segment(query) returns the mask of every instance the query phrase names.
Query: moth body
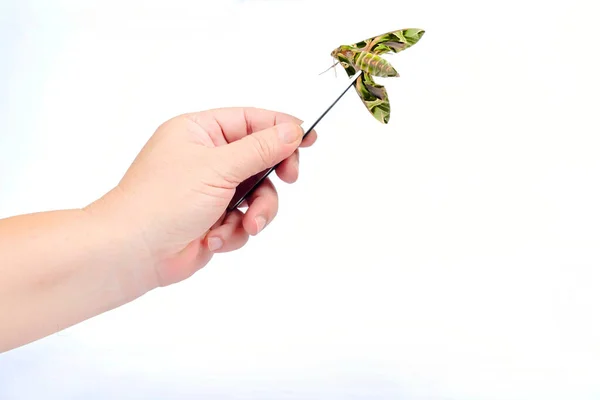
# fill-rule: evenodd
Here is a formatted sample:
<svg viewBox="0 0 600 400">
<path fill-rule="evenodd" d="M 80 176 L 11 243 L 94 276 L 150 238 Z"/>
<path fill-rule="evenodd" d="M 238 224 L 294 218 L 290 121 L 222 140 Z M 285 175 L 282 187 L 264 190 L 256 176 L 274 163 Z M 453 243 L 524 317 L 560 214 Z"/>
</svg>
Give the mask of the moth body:
<svg viewBox="0 0 600 400">
<path fill-rule="evenodd" d="M 397 77 L 400 75 L 389 62 L 383 58 L 375 54 L 367 52 L 362 51 L 357 53 L 354 58 L 354 62 L 357 69 L 365 71 L 369 73 L 374 76 L 381 77 Z"/>
</svg>

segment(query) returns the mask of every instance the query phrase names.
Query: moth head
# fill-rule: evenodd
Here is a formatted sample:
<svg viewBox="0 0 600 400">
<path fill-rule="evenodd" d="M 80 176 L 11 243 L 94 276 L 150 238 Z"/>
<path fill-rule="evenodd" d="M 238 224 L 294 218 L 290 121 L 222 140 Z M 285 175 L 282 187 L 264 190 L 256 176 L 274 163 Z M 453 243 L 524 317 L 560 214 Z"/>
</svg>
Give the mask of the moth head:
<svg viewBox="0 0 600 400">
<path fill-rule="evenodd" d="M 347 45 L 342 45 L 335 49 L 331 52 L 331 56 L 335 59 L 340 62 L 340 63 L 345 69 L 350 65 L 350 61 L 353 54 L 352 47 Z"/>
<path fill-rule="evenodd" d="M 345 45 L 343 45 L 338 47 L 331 52 L 331 56 L 341 61 L 343 60 L 341 59 L 349 59 L 352 55 L 352 50 L 351 46 Z"/>
</svg>

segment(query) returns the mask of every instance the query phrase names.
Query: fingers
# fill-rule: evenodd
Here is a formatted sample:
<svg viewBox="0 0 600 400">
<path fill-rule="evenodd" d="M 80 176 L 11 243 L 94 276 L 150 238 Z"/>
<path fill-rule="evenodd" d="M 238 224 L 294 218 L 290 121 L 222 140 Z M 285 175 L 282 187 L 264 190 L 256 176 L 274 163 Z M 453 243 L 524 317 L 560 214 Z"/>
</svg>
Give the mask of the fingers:
<svg viewBox="0 0 600 400">
<path fill-rule="evenodd" d="M 247 200 L 249 207 L 245 214 L 238 209 L 234 210 L 225 217 L 221 225 L 214 228 L 207 234 L 204 240 L 204 244 L 212 253 L 220 253 L 232 251 L 239 249 L 247 243 L 249 239 L 249 235 L 256 235 L 264 229 L 276 216 L 278 209 L 278 197 L 275 188 L 269 179 L 265 179 L 262 183 Z"/>
<path fill-rule="evenodd" d="M 239 210 L 234 210 L 226 216 L 221 225 L 215 228 L 208 233 L 205 239 L 205 245 L 211 252 L 218 253 L 228 252 L 239 249 L 246 244 L 249 238 L 249 234 L 244 229 L 242 222 L 245 215 Z"/>
<path fill-rule="evenodd" d="M 263 130 L 282 123 L 293 123 L 301 126 L 303 121 L 291 115 L 285 113 L 250 107 L 231 107 L 229 108 L 220 108 L 194 113 L 186 114 L 187 117 L 199 125 L 208 132 L 214 143 L 218 146 L 235 141 L 255 132 Z M 316 139 L 316 134 L 313 130 L 304 140 L 301 147 L 307 147 L 312 145 Z"/>
<path fill-rule="evenodd" d="M 317 139 L 317 134 L 315 130 L 313 129 L 303 140 L 300 146 L 298 147 L 302 147 L 304 148 L 312 146 L 316 141 Z"/>
<path fill-rule="evenodd" d="M 282 162 L 275 170 L 278 177 L 283 181 L 287 183 L 294 183 L 298 179 L 299 171 L 299 152 L 297 149 L 291 156 L 284 160 Z"/>
<path fill-rule="evenodd" d="M 294 183 L 298 179 L 299 173 L 299 158 L 300 154 L 297 149 L 291 156 L 281 162 L 281 164 L 277 167 L 275 171 L 281 180 L 287 183 Z M 317 138 L 316 132 L 313 129 L 303 140 L 299 147 L 308 147 L 314 144 Z"/>
<path fill-rule="evenodd" d="M 301 143 L 303 132 L 299 125 L 292 123 L 283 123 L 254 133 L 227 145 L 215 148 L 215 168 L 229 181 L 237 184 L 279 163 L 294 153 Z"/>
<path fill-rule="evenodd" d="M 241 107 L 237 108 L 223 108 L 212 110 L 210 112 L 221 128 L 224 136 L 229 143 L 239 140 L 246 136 L 272 127 L 279 124 L 291 123 L 299 125 L 303 122 L 300 119 L 284 113 L 257 108 L 247 107 Z"/>
<path fill-rule="evenodd" d="M 278 209 L 278 196 L 276 190 L 271 181 L 267 178 L 263 182 L 249 197 L 248 200 L 249 207 L 244 216 L 243 221 L 243 226 L 246 232 L 253 236 L 256 235 L 266 227 L 276 216 Z"/>
</svg>

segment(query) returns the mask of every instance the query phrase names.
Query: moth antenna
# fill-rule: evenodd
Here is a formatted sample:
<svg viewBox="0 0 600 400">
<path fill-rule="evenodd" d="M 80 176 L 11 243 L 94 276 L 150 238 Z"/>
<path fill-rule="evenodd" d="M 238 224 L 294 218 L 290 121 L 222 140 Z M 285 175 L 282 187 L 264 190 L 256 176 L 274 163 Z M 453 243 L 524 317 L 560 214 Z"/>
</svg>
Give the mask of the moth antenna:
<svg viewBox="0 0 600 400">
<path fill-rule="evenodd" d="M 337 62 L 321 73 L 318 75 L 321 75 L 326 72 L 330 69 L 335 67 L 339 62 L 339 61 Z"/>
</svg>

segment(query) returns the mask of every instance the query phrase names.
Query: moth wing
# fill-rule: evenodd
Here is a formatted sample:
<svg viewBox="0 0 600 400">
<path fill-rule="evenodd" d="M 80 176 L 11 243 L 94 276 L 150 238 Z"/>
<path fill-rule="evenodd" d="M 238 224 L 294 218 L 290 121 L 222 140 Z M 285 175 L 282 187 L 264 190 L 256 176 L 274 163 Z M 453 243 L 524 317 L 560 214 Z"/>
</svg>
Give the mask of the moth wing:
<svg viewBox="0 0 600 400">
<path fill-rule="evenodd" d="M 397 53 L 406 49 L 412 46 L 418 42 L 424 33 L 424 30 L 412 28 L 408 29 L 401 29 L 376 36 L 351 45 L 362 51 L 367 51 L 379 55 L 390 53 Z"/>
<path fill-rule="evenodd" d="M 386 124 L 389 122 L 390 114 L 390 108 L 389 99 L 385 87 L 379 84 L 375 83 L 370 74 L 364 72 L 356 79 L 354 86 L 361 100 L 369 112 L 380 122 Z"/>
</svg>

